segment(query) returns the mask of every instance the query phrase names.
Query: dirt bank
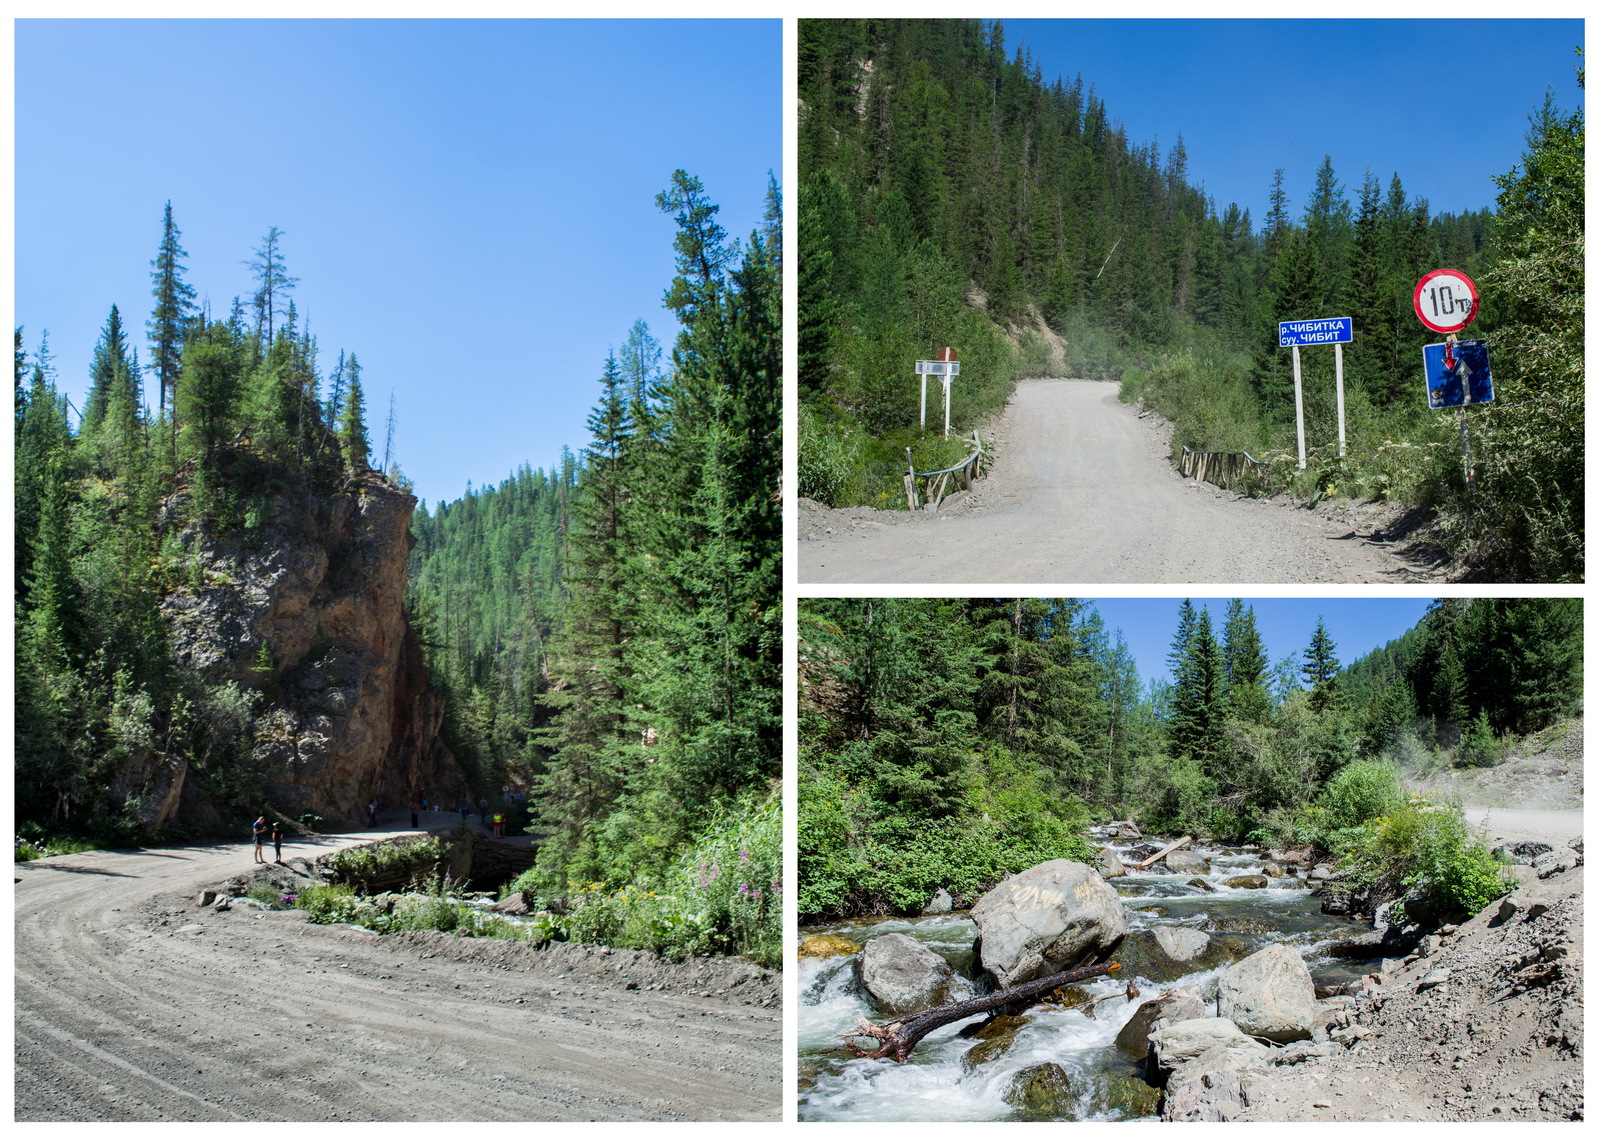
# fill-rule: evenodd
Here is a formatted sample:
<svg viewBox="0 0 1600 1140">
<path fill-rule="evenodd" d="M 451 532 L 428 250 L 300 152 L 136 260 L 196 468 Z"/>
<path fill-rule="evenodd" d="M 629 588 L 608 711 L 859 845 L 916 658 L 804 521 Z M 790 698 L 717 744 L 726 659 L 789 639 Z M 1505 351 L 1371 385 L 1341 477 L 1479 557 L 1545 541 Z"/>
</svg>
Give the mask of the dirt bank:
<svg viewBox="0 0 1600 1140">
<path fill-rule="evenodd" d="M 781 1022 L 777 976 L 744 963 L 696 961 L 676 966 L 645 955 L 569 945 L 546 950 L 421 933 L 384 937 L 351 927 L 309 925 L 301 913 L 201 908 L 198 892 L 253 869 L 249 847 L 235 844 L 64 856 L 16 866 L 15 1116 L 26 1121 L 276 1120 L 281 1121 L 467 1121 L 780 1120 Z M 392 833 L 376 832 L 286 844 L 285 856 L 318 854 Z"/>
<path fill-rule="evenodd" d="M 1395 511 L 1353 504 L 1310 511 L 1275 501 L 1250 500 L 1180 476 L 1168 459 L 1169 428 L 1119 402 L 1115 384 L 1077 380 L 1024 381 L 989 436 L 1000 448 L 993 470 L 974 490 L 950 500 L 935 514 L 853 508 L 837 512 L 803 501 L 797 518 L 801 583 L 1007 583 L 1142 582 L 1403 583 L 1441 580 L 1444 572 L 1423 547 L 1404 549 L 1391 533 Z"/>
<path fill-rule="evenodd" d="M 1241 1104 L 1226 1119 L 1265 1121 L 1494 1121 L 1551 1121 L 1583 1118 L 1583 867 L 1520 888 L 1507 915 L 1499 902 L 1444 935 L 1437 949 L 1387 977 L 1358 1005 L 1354 1023 L 1360 1036 L 1352 1047 L 1325 1045 L 1328 1054 L 1258 1072 L 1219 1074 L 1218 1090 L 1234 1085 L 1227 1099 Z"/>
</svg>

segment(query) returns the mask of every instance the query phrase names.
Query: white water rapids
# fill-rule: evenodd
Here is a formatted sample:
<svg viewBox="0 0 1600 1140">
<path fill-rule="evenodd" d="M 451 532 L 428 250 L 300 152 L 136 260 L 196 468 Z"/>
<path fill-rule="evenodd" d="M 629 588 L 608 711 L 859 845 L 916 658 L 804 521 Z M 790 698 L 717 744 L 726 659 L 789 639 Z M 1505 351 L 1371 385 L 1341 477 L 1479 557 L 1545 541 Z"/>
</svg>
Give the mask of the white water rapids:
<svg viewBox="0 0 1600 1140">
<path fill-rule="evenodd" d="M 1142 1060 L 1116 1048 L 1114 1038 L 1142 1000 L 1174 985 L 1196 985 L 1210 999 L 1231 958 L 1178 977 L 1131 950 L 1139 934 L 1164 924 L 1194 928 L 1231 943 L 1234 958 L 1253 952 L 1272 942 L 1288 942 L 1300 949 L 1318 982 L 1354 977 L 1361 972 L 1359 963 L 1333 960 L 1324 951 L 1333 940 L 1358 933 L 1360 928 L 1343 919 L 1325 916 L 1301 879 L 1269 879 L 1265 889 L 1229 888 L 1225 879 L 1258 872 L 1265 858 L 1259 853 L 1216 847 L 1198 849 L 1213 860 L 1205 879 L 1214 892 L 1187 885 L 1197 876 L 1142 873 L 1111 881 L 1123 896 L 1129 927 L 1128 953 L 1113 956 L 1125 966 L 1117 977 L 1098 979 L 1082 987 L 1093 998 L 1121 994 L 1131 973 L 1143 996 L 1133 1002 L 1117 995 L 1095 1005 L 1094 1012 L 1035 1006 L 1007 1051 L 973 1066 L 962 1061 L 977 1042 L 958 1036 L 962 1026 L 977 1024 L 978 1018 L 945 1026 L 924 1038 L 906 1064 L 853 1058 L 842 1046 L 841 1035 L 857 1027 L 859 1019 L 886 1022 L 859 983 L 854 955 L 799 962 L 800 1119 L 810 1121 L 987 1121 L 1027 1119 L 1005 1099 L 1019 1071 L 1042 1062 L 1056 1062 L 1067 1072 L 1071 1104 L 1052 1119 L 1082 1121 L 1154 1119 L 1156 1093 L 1142 1080 Z M 887 933 L 903 933 L 943 956 L 969 985 L 977 967 L 972 945 L 978 930 L 964 912 L 939 917 L 877 920 L 810 928 L 805 933 L 835 933 L 858 944 Z"/>
</svg>

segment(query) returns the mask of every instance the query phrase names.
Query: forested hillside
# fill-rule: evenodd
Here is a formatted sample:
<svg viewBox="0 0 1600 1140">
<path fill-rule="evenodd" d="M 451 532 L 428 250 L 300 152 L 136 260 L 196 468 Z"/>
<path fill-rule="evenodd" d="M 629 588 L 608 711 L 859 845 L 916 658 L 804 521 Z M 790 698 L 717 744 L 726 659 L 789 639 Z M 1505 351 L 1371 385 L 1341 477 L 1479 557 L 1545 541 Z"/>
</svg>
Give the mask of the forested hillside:
<svg viewBox="0 0 1600 1140">
<path fill-rule="evenodd" d="M 765 222 L 745 243 L 729 241 L 699 181 L 680 171 L 657 203 L 678 222 L 678 272 L 665 297 L 682 325 L 668 362 L 643 321 L 634 323 L 617 351 L 601 364 L 588 444 L 550 472 L 529 470 L 415 517 L 410 594 L 435 673 L 448 692 L 445 736 L 480 788 L 495 796 L 504 782 L 528 793 L 530 829 L 541 837 L 538 864 L 518 885 L 545 898 L 585 907 L 601 928 L 586 933 L 617 944 L 775 952 L 779 937 L 781 644 L 780 506 L 781 294 L 780 206 L 776 185 L 770 187 Z M 672 885 L 683 913 L 656 913 L 658 893 Z"/>
<path fill-rule="evenodd" d="M 393 598 L 396 627 L 364 636 L 400 656 L 419 640 L 443 700 L 443 734 L 462 770 L 418 767 L 437 723 L 437 693 L 421 694 L 422 662 L 404 658 L 400 690 L 374 716 L 417 709 L 423 728 L 394 713 L 394 738 L 372 734 L 371 767 L 341 793 L 351 816 L 375 792 L 387 812 L 427 782 L 436 797 L 500 798 L 503 784 L 526 794 L 524 823 L 540 837 L 538 865 L 518 885 L 565 913 L 587 940 L 691 952 L 739 951 L 774 957 L 780 937 L 780 569 L 781 232 L 778 187 L 769 186 L 764 224 L 744 242 L 729 239 L 698 180 L 679 170 L 655 204 L 677 222 L 677 272 L 664 297 L 681 325 L 668 361 L 641 321 L 602 363 L 589 443 L 548 472 L 530 469 L 414 516 L 397 467 L 389 480 L 370 469 L 360 362 L 352 351 L 323 373 L 316 341 L 300 325 L 275 228 L 256 252 L 257 293 L 221 321 L 195 309 L 170 208 L 155 265 L 148 368 L 141 366 L 120 312 L 112 307 L 95 356 L 91 390 L 77 420 L 59 393 L 46 343 L 28 354 L 17 330 L 17 814 L 32 836 L 130 837 L 178 820 L 203 825 L 224 814 L 278 810 L 273 772 L 308 769 L 375 655 L 356 645 L 341 651 L 326 614 L 287 644 L 283 614 L 248 609 L 253 599 L 305 578 L 320 599 L 346 591 Z M 358 531 L 365 513 L 396 523 L 383 559 L 398 551 L 393 582 L 361 581 L 366 545 L 345 562 L 322 563 L 307 538 Z M 151 809 L 153 770 L 187 772 L 211 797 L 212 814 L 177 811 L 177 790 Z M 311 692 L 335 721 L 285 722 L 281 710 Z M 200 614 L 228 644 L 223 659 L 191 635 Z M 145 408 L 146 373 L 158 382 L 155 411 Z M 401 587 L 415 638 L 402 637 Z M 404 584 L 406 518 L 415 537 Z"/>
<path fill-rule="evenodd" d="M 1331 353 L 1306 353 L 1307 433 L 1315 452 L 1299 492 L 1399 497 L 1445 507 L 1459 551 L 1512 576 L 1569 577 L 1581 575 L 1582 417 L 1569 395 L 1582 381 L 1582 114 L 1547 105 L 1535 114 L 1526 163 L 1504 176 L 1497 210 L 1441 215 L 1406 190 L 1402 172 L 1337 173 L 1325 157 L 1307 203 L 1289 202 L 1279 170 L 1265 219 L 1196 190 L 1181 136 L 1166 149 L 1130 138 L 1093 87 L 1092 59 L 1075 78 L 1046 76 L 1025 50 L 1008 54 L 1000 22 L 860 19 L 800 21 L 799 345 L 801 493 L 835 504 L 893 505 L 907 445 L 921 460 L 941 453 L 917 431 L 917 388 L 910 364 L 948 345 L 959 349 L 963 376 L 952 397 L 952 429 L 963 431 L 1004 404 L 1016 377 L 1042 374 L 1121 380 L 1125 399 L 1143 398 L 1178 422 L 1175 446 L 1265 452 L 1293 462 L 1294 437 L 1291 359 L 1277 344 L 1277 321 L 1348 314 L 1358 331 L 1345 361 L 1349 456 L 1337 456 Z M 1419 346 L 1435 339 L 1412 315 L 1411 290 L 1423 272 L 1446 264 L 1476 276 L 1485 300 L 1471 335 L 1494 339 L 1498 403 L 1476 412 L 1477 488 L 1468 501 L 1453 419 L 1428 411 L 1418 392 Z"/>
<path fill-rule="evenodd" d="M 361 691 L 337 677 L 351 653 L 330 628 L 292 632 L 304 645 L 271 641 L 246 612 L 259 598 L 241 598 L 230 569 L 246 553 L 315 578 L 297 559 L 335 558 L 351 540 L 386 546 L 391 536 L 362 530 L 368 507 L 409 511 L 409 498 L 394 482 L 371 470 L 359 360 L 352 351 L 323 376 L 317 340 L 299 324 L 277 228 L 270 229 L 250 264 L 257 288 L 222 320 L 196 306 L 170 204 L 153 266 L 148 363 L 141 365 L 130 324 L 113 304 L 94 352 L 85 407 L 74 410 L 61 395 L 46 334 L 26 353 L 22 329 L 15 336 L 16 779 L 18 824 L 26 831 L 128 838 L 177 819 L 193 824 L 260 811 L 273 766 L 256 749 L 297 705 L 287 679 L 302 667 L 320 671 L 320 690 L 341 689 L 350 701 Z M 326 800 L 370 794 L 379 758 L 365 754 L 367 788 L 306 792 Z M 146 407 L 146 378 L 155 381 L 155 408 Z M 298 810 L 287 790 L 279 810 Z"/>
<path fill-rule="evenodd" d="M 1576 599 L 1453 599 L 1439 601 L 1413 630 L 1345 669 L 1321 623 L 1297 658 L 1270 662 L 1251 608 L 1234 599 L 1219 630 L 1206 609 L 1183 603 L 1172 639 L 1171 683 L 1144 684 L 1120 632 L 1108 631 L 1092 605 L 1072 599 L 821 599 L 802 602 L 800 617 L 800 912 L 810 916 L 918 909 L 939 886 L 970 898 L 1001 877 L 1049 858 L 1085 858 L 1082 831 L 1091 818 L 1135 818 L 1145 827 L 1257 842 L 1314 842 L 1334 847 L 1338 831 L 1366 821 L 1361 789 L 1399 787 L 1383 765 L 1487 764 L 1502 756 L 1507 733 L 1531 732 L 1574 710 L 1581 698 L 1581 602 Z"/>
</svg>

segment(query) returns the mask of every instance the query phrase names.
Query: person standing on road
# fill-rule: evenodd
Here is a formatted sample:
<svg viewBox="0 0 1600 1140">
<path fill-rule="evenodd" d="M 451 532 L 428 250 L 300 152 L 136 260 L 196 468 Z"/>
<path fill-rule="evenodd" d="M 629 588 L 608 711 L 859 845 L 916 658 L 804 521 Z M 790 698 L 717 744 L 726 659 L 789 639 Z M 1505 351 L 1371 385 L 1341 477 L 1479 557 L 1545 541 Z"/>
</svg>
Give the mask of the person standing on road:
<svg viewBox="0 0 1600 1140">
<path fill-rule="evenodd" d="M 254 844 L 254 862 L 259 863 L 265 863 L 263 851 L 263 844 L 266 832 L 266 822 L 263 814 L 252 825 Z"/>
<path fill-rule="evenodd" d="M 280 822 L 274 822 L 271 829 L 271 833 L 275 852 L 275 862 L 281 863 L 282 826 Z"/>
<path fill-rule="evenodd" d="M 377 803 L 375 798 L 368 804 L 369 826 L 376 828 L 377 824 Z"/>
<path fill-rule="evenodd" d="M 419 811 L 420 801 L 414 800 L 410 806 L 411 827 L 416 830 L 419 826 Z"/>
<path fill-rule="evenodd" d="M 480 811 L 480 824 L 487 823 L 487 812 L 488 802 L 486 798 L 480 798 L 478 804 Z"/>
<path fill-rule="evenodd" d="M 458 807 L 461 815 L 462 823 L 466 822 L 469 814 L 470 802 L 466 795 L 461 795 L 458 799 Z"/>
</svg>

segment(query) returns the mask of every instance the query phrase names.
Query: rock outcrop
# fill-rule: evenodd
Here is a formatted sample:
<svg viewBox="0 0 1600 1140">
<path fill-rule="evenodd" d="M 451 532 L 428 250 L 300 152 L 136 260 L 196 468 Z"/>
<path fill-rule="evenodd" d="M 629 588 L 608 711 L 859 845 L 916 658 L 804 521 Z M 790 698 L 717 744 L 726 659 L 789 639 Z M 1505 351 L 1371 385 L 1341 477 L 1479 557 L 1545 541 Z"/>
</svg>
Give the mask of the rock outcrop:
<svg viewBox="0 0 1600 1140">
<path fill-rule="evenodd" d="M 1107 960 L 1126 935 L 1127 925 L 1121 898 L 1093 866 L 1067 860 L 1053 860 L 1010 877 L 984 895 L 970 911 L 979 929 L 978 948 L 981 963 L 1005 989 L 1048 974 Z"/>
<path fill-rule="evenodd" d="M 252 764 L 259 773 L 267 807 L 290 818 L 311 811 L 341 826 L 365 820 L 364 806 L 375 797 L 383 810 L 404 804 L 419 786 L 450 796 L 466 790 L 464 778 L 438 736 L 444 711 L 442 695 L 429 685 L 420 644 L 407 622 L 403 607 L 414 497 L 371 472 L 354 489 L 320 496 L 302 488 L 280 491 L 255 507 L 261 517 L 257 526 L 206 531 L 192 523 L 178 534 L 188 562 L 187 577 L 161 603 L 176 665 L 215 690 L 254 700 Z M 141 821 L 155 829 L 179 819 L 209 823 L 219 816 L 211 796 L 194 779 L 193 758 L 170 753 L 119 773 L 117 789 L 141 803 Z"/>
</svg>

